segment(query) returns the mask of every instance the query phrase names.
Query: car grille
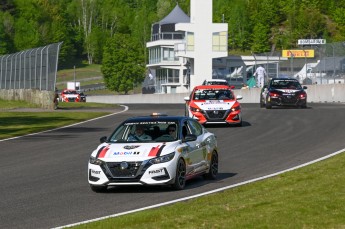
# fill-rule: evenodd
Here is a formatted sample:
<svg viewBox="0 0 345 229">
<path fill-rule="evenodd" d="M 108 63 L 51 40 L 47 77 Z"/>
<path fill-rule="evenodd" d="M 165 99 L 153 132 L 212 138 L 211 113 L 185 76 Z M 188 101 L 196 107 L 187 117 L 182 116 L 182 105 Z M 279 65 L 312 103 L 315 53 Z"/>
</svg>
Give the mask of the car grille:
<svg viewBox="0 0 345 229">
<path fill-rule="evenodd" d="M 281 99 L 282 103 L 285 104 L 296 104 L 297 102 L 297 97 L 295 96 L 283 96 Z"/>
<path fill-rule="evenodd" d="M 141 165 L 141 162 L 126 162 L 128 163 L 128 167 L 124 169 L 122 169 L 120 165 L 122 163 L 120 162 L 107 162 L 106 164 L 110 172 L 112 177 L 120 178 L 124 178 L 135 177 Z"/>
<path fill-rule="evenodd" d="M 228 110 L 213 110 L 211 111 L 206 111 L 206 115 L 209 120 L 214 119 L 219 119 L 223 120 L 225 119 L 227 114 L 228 114 Z"/>
<path fill-rule="evenodd" d="M 75 102 L 76 98 L 68 98 L 68 101 L 71 102 Z"/>
</svg>

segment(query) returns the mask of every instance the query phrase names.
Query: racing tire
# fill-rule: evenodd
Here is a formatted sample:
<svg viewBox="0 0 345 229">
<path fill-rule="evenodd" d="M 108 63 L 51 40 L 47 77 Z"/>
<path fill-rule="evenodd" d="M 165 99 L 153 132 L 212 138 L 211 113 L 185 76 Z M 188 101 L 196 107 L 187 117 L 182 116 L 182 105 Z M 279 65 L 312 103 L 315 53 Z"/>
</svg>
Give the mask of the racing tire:
<svg viewBox="0 0 345 229">
<path fill-rule="evenodd" d="M 260 97 L 260 108 L 264 108 L 265 107 L 265 103 L 264 105 L 262 94 Z"/>
<path fill-rule="evenodd" d="M 175 180 L 173 186 L 174 189 L 176 190 L 180 190 L 184 189 L 186 181 L 186 165 L 183 159 L 181 158 L 180 158 L 177 163 L 176 169 Z"/>
<path fill-rule="evenodd" d="M 218 154 L 214 151 L 212 154 L 211 158 L 209 171 L 205 174 L 202 176 L 206 179 L 215 180 L 217 178 L 218 172 Z"/>
<path fill-rule="evenodd" d="M 107 190 L 107 186 L 102 186 L 96 185 L 98 186 L 94 185 L 90 185 L 91 190 L 97 193 L 101 193 L 106 191 Z"/>
<path fill-rule="evenodd" d="M 237 127 L 242 127 L 243 125 L 242 117 L 240 121 L 240 122 L 234 125 Z"/>
<path fill-rule="evenodd" d="M 265 107 L 267 108 L 265 109 L 271 109 L 272 107 L 271 103 L 266 101 Z"/>
</svg>

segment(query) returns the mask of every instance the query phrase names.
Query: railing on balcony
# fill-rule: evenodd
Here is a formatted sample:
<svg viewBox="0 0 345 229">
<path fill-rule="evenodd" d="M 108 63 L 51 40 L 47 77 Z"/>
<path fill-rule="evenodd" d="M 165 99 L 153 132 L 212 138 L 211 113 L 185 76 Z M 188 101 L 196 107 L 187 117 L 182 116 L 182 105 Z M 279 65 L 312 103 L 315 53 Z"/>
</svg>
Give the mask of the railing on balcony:
<svg viewBox="0 0 345 229">
<path fill-rule="evenodd" d="M 151 41 L 164 40 L 180 40 L 184 39 L 185 35 L 184 33 L 178 32 L 163 32 L 165 33 L 161 33 L 153 34 L 151 37 Z"/>
</svg>

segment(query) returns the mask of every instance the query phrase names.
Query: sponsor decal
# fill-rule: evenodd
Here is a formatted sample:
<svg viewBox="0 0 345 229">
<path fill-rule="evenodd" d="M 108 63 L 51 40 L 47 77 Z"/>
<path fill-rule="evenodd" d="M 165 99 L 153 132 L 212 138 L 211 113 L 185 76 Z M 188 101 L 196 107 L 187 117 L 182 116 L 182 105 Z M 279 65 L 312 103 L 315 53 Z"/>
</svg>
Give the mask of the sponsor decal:
<svg viewBox="0 0 345 229">
<path fill-rule="evenodd" d="M 128 150 L 133 149 L 140 147 L 140 145 L 127 145 L 129 146 L 124 146 L 123 148 Z"/>
<path fill-rule="evenodd" d="M 125 156 L 134 155 L 138 155 L 141 153 L 137 151 L 121 151 L 119 152 L 114 152 L 113 155 L 118 156 Z"/>
<path fill-rule="evenodd" d="M 91 170 L 91 174 L 95 174 L 98 175 L 102 172 L 100 171 L 96 171 L 92 169 Z"/>
<path fill-rule="evenodd" d="M 98 158 L 104 158 L 105 155 L 109 149 L 109 145 L 105 147 L 100 149 L 98 156 Z"/>
<path fill-rule="evenodd" d="M 160 169 L 152 170 L 148 172 L 148 174 L 153 175 L 161 175 L 165 174 L 164 169 L 162 168 Z"/>
<path fill-rule="evenodd" d="M 281 91 L 285 93 L 290 93 L 291 94 L 297 91 L 298 90 L 289 90 L 283 89 L 285 90 L 279 90 L 277 91 Z"/>
<path fill-rule="evenodd" d="M 165 145 L 160 146 L 159 144 L 158 146 L 154 147 L 152 147 L 148 155 L 149 156 L 159 156 L 161 152 Z"/>
<path fill-rule="evenodd" d="M 203 104 L 224 104 L 226 103 L 222 100 L 216 100 L 212 101 L 207 101 Z"/>
</svg>

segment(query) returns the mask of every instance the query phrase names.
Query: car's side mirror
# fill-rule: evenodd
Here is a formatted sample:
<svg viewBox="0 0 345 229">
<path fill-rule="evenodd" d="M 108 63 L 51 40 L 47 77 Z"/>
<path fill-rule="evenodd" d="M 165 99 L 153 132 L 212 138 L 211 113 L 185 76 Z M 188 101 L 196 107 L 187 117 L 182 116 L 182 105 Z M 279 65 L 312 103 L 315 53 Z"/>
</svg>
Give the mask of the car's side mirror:
<svg viewBox="0 0 345 229">
<path fill-rule="evenodd" d="M 184 97 L 185 102 L 186 101 L 190 101 L 190 97 L 188 96 L 189 97 Z"/>
<path fill-rule="evenodd" d="M 235 86 L 231 85 L 230 88 L 231 89 L 235 89 Z"/>
<path fill-rule="evenodd" d="M 100 143 L 103 143 L 107 141 L 107 137 L 105 136 L 104 136 L 100 138 Z"/>
<path fill-rule="evenodd" d="M 239 100 L 243 99 L 243 96 L 242 95 L 238 95 L 237 94 L 236 99 Z"/>
<path fill-rule="evenodd" d="M 193 134 L 187 134 L 184 139 L 184 142 L 195 141 L 197 140 L 197 136 Z"/>
</svg>

